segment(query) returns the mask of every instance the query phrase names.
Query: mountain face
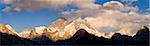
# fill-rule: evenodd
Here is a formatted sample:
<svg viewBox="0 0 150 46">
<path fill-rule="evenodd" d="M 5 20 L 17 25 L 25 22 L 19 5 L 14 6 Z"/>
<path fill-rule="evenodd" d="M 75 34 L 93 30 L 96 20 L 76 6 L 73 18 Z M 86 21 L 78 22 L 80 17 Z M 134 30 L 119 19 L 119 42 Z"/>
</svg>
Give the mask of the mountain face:
<svg viewBox="0 0 150 46">
<path fill-rule="evenodd" d="M 0 24 L 0 32 L 5 33 L 12 34 L 13 35 L 17 35 L 17 33 L 15 31 L 10 25 Z"/>
<path fill-rule="evenodd" d="M 101 33 L 97 31 L 95 31 L 97 30 L 92 27 L 85 21 L 80 18 L 78 19 L 74 20 L 76 21 L 68 22 L 64 19 L 60 19 L 56 21 L 53 23 L 52 22 L 52 26 L 51 24 L 47 29 L 47 32 L 45 33 L 46 35 L 47 36 L 54 41 L 61 40 L 69 39 L 71 37 L 78 31 L 76 30 L 83 29 L 84 29 L 89 33 L 99 37 L 101 36 Z"/>
</svg>

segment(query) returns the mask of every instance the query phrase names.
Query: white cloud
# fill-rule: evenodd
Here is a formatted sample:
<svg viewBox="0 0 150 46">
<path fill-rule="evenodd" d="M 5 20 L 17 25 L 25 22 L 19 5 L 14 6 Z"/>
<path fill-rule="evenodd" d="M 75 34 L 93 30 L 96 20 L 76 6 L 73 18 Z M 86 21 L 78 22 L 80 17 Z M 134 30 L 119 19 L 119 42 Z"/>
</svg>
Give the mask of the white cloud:
<svg viewBox="0 0 150 46">
<path fill-rule="evenodd" d="M 102 5 L 106 8 L 113 9 L 122 10 L 124 7 L 125 6 L 121 3 L 117 1 L 109 1 L 111 2 L 107 2 Z"/>
<path fill-rule="evenodd" d="M 136 16 L 124 16 L 127 14 L 122 13 L 118 12 L 120 13 L 114 13 L 116 12 L 112 11 L 112 14 L 108 14 L 107 11 L 105 14 L 105 12 L 102 14 L 100 13 L 96 15 L 98 16 L 94 17 L 89 17 L 85 18 L 89 24 L 90 23 L 93 27 L 97 28 L 97 30 L 99 30 L 101 32 L 110 32 L 110 31 L 114 32 L 118 32 L 122 34 L 130 35 L 130 36 L 135 34 L 139 29 L 141 29 L 142 26 L 149 25 L 150 27 L 149 23 L 150 25 L 150 15 L 145 16 L 147 15 L 143 16 L 138 15 Z M 107 28 L 104 28 L 105 27 Z"/>
<path fill-rule="evenodd" d="M 10 4 L 10 6 L 8 6 L 2 11 L 5 11 L 6 9 L 6 13 L 8 11 L 18 11 L 25 10 L 29 11 L 36 10 L 42 8 L 48 8 L 52 7 L 53 8 L 57 8 L 55 9 L 69 5 L 73 5 L 78 7 L 80 9 L 109 9 L 118 10 L 127 11 L 131 11 L 129 10 L 136 12 L 138 11 L 138 7 L 126 6 L 125 4 L 125 6 L 121 3 L 117 1 L 112 1 L 104 3 L 103 6 L 93 3 L 96 1 L 94 0 L 1 0 L 0 2 L 4 3 L 5 4 Z M 9 9 L 7 8 L 9 7 Z"/>
<path fill-rule="evenodd" d="M 120 11 L 116 10 L 106 9 L 81 9 L 83 10 L 78 10 L 66 13 L 69 15 L 65 18 L 70 21 L 74 21 L 76 19 L 80 17 L 81 17 L 85 16 L 84 17 L 83 19 L 87 21 L 87 23 L 88 23 L 93 27 L 97 29 L 98 31 L 107 33 L 108 31 L 108 33 L 111 32 L 117 32 L 119 33 L 128 35 L 133 36 L 138 30 L 142 28 L 142 26 L 146 26 L 150 27 L 150 15 L 142 15 L 135 13 L 133 14 L 129 13 L 131 14 L 127 13 L 124 13 Z"/>
<path fill-rule="evenodd" d="M 18 0 L 0 0 L 0 3 L 10 4 Z"/>
</svg>

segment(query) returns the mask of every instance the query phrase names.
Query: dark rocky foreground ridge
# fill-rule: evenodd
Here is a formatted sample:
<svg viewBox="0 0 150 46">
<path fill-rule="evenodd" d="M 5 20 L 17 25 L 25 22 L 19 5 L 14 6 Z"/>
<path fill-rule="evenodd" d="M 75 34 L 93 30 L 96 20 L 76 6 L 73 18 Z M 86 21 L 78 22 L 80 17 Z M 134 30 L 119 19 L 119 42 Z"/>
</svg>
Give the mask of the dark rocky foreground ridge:
<svg viewBox="0 0 150 46">
<path fill-rule="evenodd" d="M 16 35 L 10 35 L 5 33 L 1 33 L 0 31 L 0 46 L 3 45 L 145 45 L 149 46 L 149 33 L 150 33 L 149 29 L 145 26 L 144 25 L 144 29 L 139 30 L 136 35 L 132 37 L 133 36 L 123 35 L 119 34 L 121 33 L 116 33 L 111 37 L 113 38 L 107 39 L 109 38 L 99 37 L 95 36 L 90 34 L 83 29 L 81 29 L 74 34 L 74 36 L 69 39 L 65 40 L 61 40 L 54 42 L 50 39 L 47 37 L 43 35 L 44 36 L 37 37 L 31 40 L 32 39 L 28 39 L 22 38 Z"/>
</svg>

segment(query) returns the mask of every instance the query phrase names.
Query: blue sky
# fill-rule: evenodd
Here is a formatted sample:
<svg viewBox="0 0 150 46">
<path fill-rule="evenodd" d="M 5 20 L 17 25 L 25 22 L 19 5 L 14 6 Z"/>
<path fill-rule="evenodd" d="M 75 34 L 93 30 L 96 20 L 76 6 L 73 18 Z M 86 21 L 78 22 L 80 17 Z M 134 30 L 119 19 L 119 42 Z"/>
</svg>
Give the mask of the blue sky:
<svg viewBox="0 0 150 46">
<path fill-rule="evenodd" d="M 28 12 L 24 11 L 17 13 L 1 13 L 1 21 L 0 22 L 2 23 L 11 25 L 13 28 L 17 30 L 17 32 L 18 32 L 23 29 L 25 28 L 29 28 L 30 29 L 36 26 L 45 26 L 49 24 L 51 24 L 49 23 L 57 19 L 59 16 L 55 16 L 55 15 L 59 15 L 58 11 L 59 13 L 59 11 L 48 10 L 46 9 L 41 9 L 41 10 L 33 12 Z"/>
<path fill-rule="evenodd" d="M 74 6 L 70 6 L 72 5 L 64 7 L 59 9 L 55 9 L 51 8 L 47 9 L 48 8 L 42 8 L 39 10 L 34 11 L 30 12 L 26 11 L 16 12 L 11 12 L 5 13 L 1 11 L 4 7 L 5 8 L 6 5 L 5 5 L 1 3 L 0 4 L 0 23 L 7 24 L 11 25 L 17 32 L 21 32 L 23 30 L 21 29 L 27 28 L 31 29 L 37 26 L 47 26 L 52 22 L 56 20 L 60 17 L 61 13 L 61 12 L 66 11 L 73 9 L 78 9 Z M 132 6 L 133 5 L 134 6 L 138 6 L 139 10 L 139 13 L 146 13 L 146 12 L 150 13 L 150 11 L 144 9 L 146 9 L 150 7 L 149 3 L 150 1 L 148 0 L 138 0 L 137 2 L 133 2 Z M 96 2 L 96 4 L 100 4 L 100 5 L 106 2 L 111 1 L 113 0 L 96 0 L 95 4 Z M 118 0 L 114 0 L 117 1 L 121 2 L 122 1 Z M 123 4 L 127 4 L 123 2 L 122 2 Z"/>
</svg>

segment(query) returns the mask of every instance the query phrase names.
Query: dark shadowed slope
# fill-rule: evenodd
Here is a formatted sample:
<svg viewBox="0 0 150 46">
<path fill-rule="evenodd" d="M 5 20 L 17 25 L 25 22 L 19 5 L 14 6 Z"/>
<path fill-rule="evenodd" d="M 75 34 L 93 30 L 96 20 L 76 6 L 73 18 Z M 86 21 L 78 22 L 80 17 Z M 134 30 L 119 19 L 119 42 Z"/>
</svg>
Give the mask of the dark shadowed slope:
<svg viewBox="0 0 150 46">
<path fill-rule="evenodd" d="M 55 42 L 54 42 L 50 39 L 47 37 L 43 35 L 39 37 L 37 37 L 31 40 L 32 39 L 28 39 L 22 38 L 16 35 L 11 35 L 4 33 L 0 33 L 0 45 L 18 45 L 16 44 L 23 45 L 88 45 L 86 44 L 91 45 L 146 45 L 148 46 L 149 44 L 149 33 L 150 33 L 149 29 L 145 26 L 144 25 L 144 29 L 139 30 L 137 34 L 136 35 L 132 37 L 133 36 L 122 35 L 118 33 L 116 33 L 111 37 L 113 38 L 107 39 L 109 38 L 99 37 L 95 36 L 90 34 L 86 31 L 83 29 L 78 30 L 74 35 L 74 36 L 69 39 L 63 40 L 59 40 Z"/>
</svg>

